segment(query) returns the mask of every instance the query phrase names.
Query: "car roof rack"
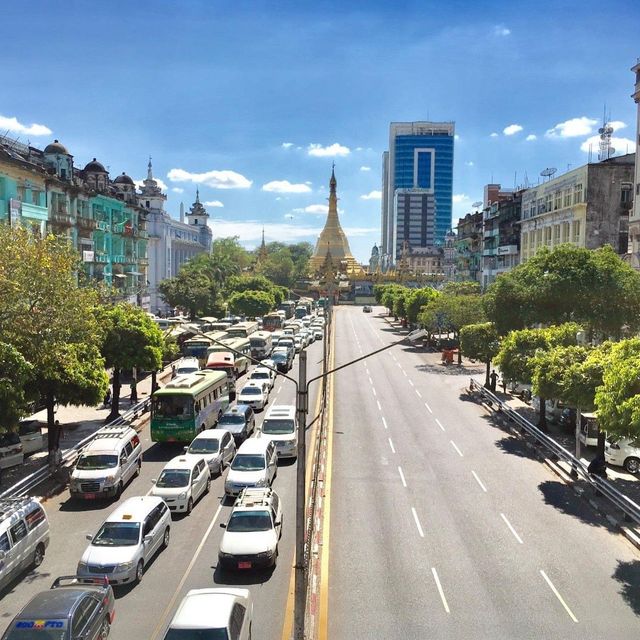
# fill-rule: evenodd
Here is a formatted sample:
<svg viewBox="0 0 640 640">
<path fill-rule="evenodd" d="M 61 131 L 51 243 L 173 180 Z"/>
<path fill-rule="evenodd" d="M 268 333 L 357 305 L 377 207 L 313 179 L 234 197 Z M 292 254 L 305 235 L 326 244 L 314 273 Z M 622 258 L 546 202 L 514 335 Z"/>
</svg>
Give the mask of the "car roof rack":
<svg viewBox="0 0 640 640">
<path fill-rule="evenodd" d="M 234 506 L 239 507 L 244 507 L 267 506 L 270 504 L 270 499 L 272 495 L 273 491 L 269 486 L 264 488 L 245 488 L 239 495 Z"/>
<path fill-rule="evenodd" d="M 35 499 L 28 496 L 18 497 L 13 498 L 9 497 L 5 498 L 0 498 L 0 519 L 4 518 L 14 513 L 20 509 L 30 504 Z"/>
<path fill-rule="evenodd" d="M 103 439 L 110 438 L 119 438 L 123 436 L 133 428 L 125 424 L 125 426 L 113 427 L 105 427 L 99 430 L 95 434 L 94 439 L 103 438 Z"/>
</svg>

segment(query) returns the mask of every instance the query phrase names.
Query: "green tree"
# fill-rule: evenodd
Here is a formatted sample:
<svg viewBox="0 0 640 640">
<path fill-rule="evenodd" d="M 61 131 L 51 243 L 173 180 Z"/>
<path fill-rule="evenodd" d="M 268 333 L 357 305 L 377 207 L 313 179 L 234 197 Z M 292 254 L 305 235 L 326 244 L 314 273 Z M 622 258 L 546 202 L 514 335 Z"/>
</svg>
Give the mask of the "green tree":
<svg viewBox="0 0 640 640">
<path fill-rule="evenodd" d="M 495 358 L 500 346 L 499 336 L 493 323 L 487 322 L 468 325 L 462 328 L 460 332 L 460 350 L 468 358 L 484 362 L 486 366 L 485 387 L 490 387 L 490 376 L 491 362 Z"/>
<path fill-rule="evenodd" d="M 33 368 L 13 346 L 0 341 L 0 432 L 13 429 L 21 418 L 27 413 L 29 401 L 33 399 L 33 394 L 29 392 L 34 373 Z"/>
<path fill-rule="evenodd" d="M 459 282 L 448 282 L 442 287 L 441 292 L 446 296 L 454 295 L 456 296 L 479 295 L 481 292 L 481 288 L 479 283 L 474 281 L 463 281 Z"/>
<path fill-rule="evenodd" d="M 99 355 L 100 330 L 94 313 L 98 298 L 94 290 L 79 286 L 77 274 L 82 270 L 79 257 L 66 240 L 50 236 L 39 238 L 23 228 L 0 225 L 0 334 L 5 342 L 12 345 L 33 368 L 34 374 L 32 389 L 44 402 L 47 409 L 48 437 L 49 451 L 59 447 L 60 430 L 55 420 L 55 404 L 97 404 L 103 396 L 108 384 L 103 360 Z"/>
<path fill-rule="evenodd" d="M 122 370 L 136 368 L 149 370 L 153 371 L 161 367 L 163 351 L 165 343 L 162 332 L 154 321 L 142 309 L 126 304 L 119 304 L 103 310 L 99 315 L 101 324 L 103 328 L 103 341 L 101 347 L 102 354 L 108 367 L 113 369 L 113 383 L 112 410 L 107 420 L 110 421 L 119 416 L 119 404 L 121 384 L 120 375 Z"/>
<path fill-rule="evenodd" d="M 175 277 L 162 281 L 158 286 L 159 292 L 166 303 L 173 307 L 177 307 L 187 310 L 191 320 L 195 320 L 197 316 L 212 313 L 217 300 L 217 289 L 208 275 L 196 265 L 187 264 L 183 265 Z"/>
<path fill-rule="evenodd" d="M 227 281 L 225 289 L 225 296 L 228 298 L 235 293 L 247 291 L 261 291 L 270 294 L 274 300 L 274 306 L 278 305 L 287 298 L 288 292 L 285 288 L 274 283 L 263 275 L 241 275 L 239 276 L 231 276 Z"/>
<path fill-rule="evenodd" d="M 229 305 L 232 312 L 249 317 L 263 316 L 274 308 L 275 302 L 273 295 L 267 291 L 244 291 L 234 293 L 229 299 Z"/>
<path fill-rule="evenodd" d="M 438 297 L 436 290 L 430 287 L 427 287 L 419 289 L 410 289 L 406 296 L 406 304 L 407 318 L 410 323 L 417 323 L 420 310 L 432 300 Z"/>
<path fill-rule="evenodd" d="M 212 280 L 222 288 L 230 276 L 239 274 L 249 266 L 251 262 L 251 255 L 239 244 L 239 239 L 236 235 L 235 237 L 219 238 L 213 240 L 210 254 L 201 254 L 196 257 L 196 261 L 205 265 Z"/>
<path fill-rule="evenodd" d="M 286 249 L 269 254 L 263 263 L 259 266 L 259 272 L 274 283 L 281 286 L 288 287 L 293 286 L 295 279 L 295 265 L 289 253 Z"/>
</svg>

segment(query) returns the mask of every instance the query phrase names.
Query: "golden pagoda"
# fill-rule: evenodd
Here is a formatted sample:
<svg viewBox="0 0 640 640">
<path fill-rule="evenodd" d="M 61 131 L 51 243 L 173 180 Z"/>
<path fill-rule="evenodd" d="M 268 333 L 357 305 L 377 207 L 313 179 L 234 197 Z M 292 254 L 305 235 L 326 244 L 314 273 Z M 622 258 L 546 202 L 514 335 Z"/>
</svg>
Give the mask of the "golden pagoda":
<svg viewBox="0 0 640 640">
<path fill-rule="evenodd" d="M 347 238 L 340 224 L 338 216 L 336 188 L 337 184 L 333 166 L 330 182 L 330 190 L 328 216 L 324 227 L 317 241 L 313 255 L 309 262 L 309 269 L 311 274 L 318 274 L 327 269 L 326 261 L 330 259 L 335 271 L 341 271 L 345 273 L 361 271 L 361 267 L 351 253 Z"/>
</svg>

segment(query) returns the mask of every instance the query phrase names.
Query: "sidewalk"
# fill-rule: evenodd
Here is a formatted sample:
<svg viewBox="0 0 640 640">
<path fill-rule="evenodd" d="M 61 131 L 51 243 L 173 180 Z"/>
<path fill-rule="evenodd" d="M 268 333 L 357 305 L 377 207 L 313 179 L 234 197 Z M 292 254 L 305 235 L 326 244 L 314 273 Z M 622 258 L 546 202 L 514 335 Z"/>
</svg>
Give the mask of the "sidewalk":
<svg viewBox="0 0 640 640">
<path fill-rule="evenodd" d="M 105 408 L 101 404 L 95 407 L 85 406 L 57 406 L 55 412 L 55 418 L 59 420 L 62 431 L 60 441 L 60 447 L 63 454 L 100 428 L 104 426 L 105 420 L 111 411 L 111 407 Z M 40 421 L 44 444 L 43 449 L 26 456 L 23 464 L 2 470 L 1 488 L 4 490 L 37 470 L 47 462 L 47 413 L 45 409 L 24 419 Z M 139 402 L 145 399 L 151 392 L 151 374 L 138 381 L 137 388 Z M 123 384 L 121 389 L 120 408 L 121 414 L 131 407 L 130 397 L 131 389 L 129 384 Z M 157 376 L 158 384 L 166 383 L 171 376 L 171 364 L 162 370 Z M 134 426 L 139 429 L 143 427 L 149 417 L 148 413 L 140 417 Z"/>
</svg>

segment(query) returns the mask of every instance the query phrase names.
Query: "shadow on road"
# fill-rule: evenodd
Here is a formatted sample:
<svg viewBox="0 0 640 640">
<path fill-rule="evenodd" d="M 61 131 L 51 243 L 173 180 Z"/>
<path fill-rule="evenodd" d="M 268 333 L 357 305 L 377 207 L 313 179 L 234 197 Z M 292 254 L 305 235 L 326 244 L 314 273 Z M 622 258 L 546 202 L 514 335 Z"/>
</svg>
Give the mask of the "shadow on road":
<svg viewBox="0 0 640 640">
<path fill-rule="evenodd" d="M 508 436 L 495 442 L 496 447 L 504 453 L 518 456 L 519 457 L 534 460 L 538 459 L 534 449 L 527 447 L 524 441 L 515 436 Z"/>
<path fill-rule="evenodd" d="M 217 566 L 210 567 L 214 569 L 213 582 L 218 585 L 229 586 L 239 586 L 258 585 L 263 584 L 269 580 L 273 574 L 275 567 L 246 571 L 234 571 L 224 570 Z"/>
<path fill-rule="evenodd" d="M 416 370 L 426 373 L 434 373 L 453 376 L 469 376 L 478 373 L 478 367 L 464 365 L 451 364 L 453 365 L 446 365 L 439 363 L 435 364 L 428 363 L 416 366 Z"/>
<path fill-rule="evenodd" d="M 634 561 L 630 562 L 619 562 L 617 567 L 612 577 L 621 584 L 621 588 L 619 592 L 627 603 L 633 610 L 636 615 L 640 616 L 640 561 Z"/>
<path fill-rule="evenodd" d="M 34 569 L 26 573 L 21 573 L 4 587 L 0 592 L 0 600 L 14 591 L 14 589 L 26 583 L 26 584 L 41 583 L 42 590 L 48 590 L 50 587 L 54 579 L 53 574 L 48 572 L 44 572 L 38 569 Z M 0 617 L 12 617 L 14 614 L 3 612 L 0 611 Z"/>
<path fill-rule="evenodd" d="M 611 525 L 604 517 L 599 514 L 585 501 L 579 498 L 575 493 L 572 488 L 559 481 L 543 481 L 538 487 L 543 496 L 545 503 L 554 507 L 564 514 L 578 519 L 586 524 L 593 526 L 606 527 L 611 533 L 617 533 L 617 528 Z"/>
<path fill-rule="evenodd" d="M 98 511 L 112 508 L 116 501 L 112 498 L 97 498 L 93 500 L 83 499 L 77 499 L 69 497 L 68 499 L 60 504 L 59 511 L 64 512 L 83 512 Z"/>
<path fill-rule="evenodd" d="M 168 443 L 155 443 L 143 452 L 143 464 L 145 461 L 152 462 L 167 462 L 174 457 L 183 453 L 184 449 L 184 444 Z"/>
</svg>

